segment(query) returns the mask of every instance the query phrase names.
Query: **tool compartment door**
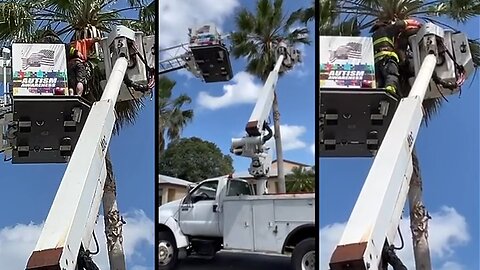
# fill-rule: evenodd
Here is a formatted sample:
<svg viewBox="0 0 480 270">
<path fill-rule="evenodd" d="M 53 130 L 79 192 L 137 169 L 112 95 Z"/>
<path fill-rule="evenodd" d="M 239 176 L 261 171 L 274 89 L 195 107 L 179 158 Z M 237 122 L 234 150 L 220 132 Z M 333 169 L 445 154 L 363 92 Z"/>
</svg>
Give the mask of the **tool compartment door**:
<svg viewBox="0 0 480 270">
<path fill-rule="evenodd" d="M 254 237 L 255 251 L 262 252 L 278 252 L 278 226 L 275 221 L 274 208 L 274 200 L 267 199 L 269 200 L 259 200 L 253 201 L 253 209 L 254 231 Z"/>
<path fill-rule="evenodd" d="M 224 200 L 224 212 L 223 210 L 224 218 L 224 249 L 236 249 L 250 251 L 254 251 L 254 245 L 252 209 L 252 202 L 248 200 L 240 200 L 236 198 L 230 198 Z"/>
</svg>

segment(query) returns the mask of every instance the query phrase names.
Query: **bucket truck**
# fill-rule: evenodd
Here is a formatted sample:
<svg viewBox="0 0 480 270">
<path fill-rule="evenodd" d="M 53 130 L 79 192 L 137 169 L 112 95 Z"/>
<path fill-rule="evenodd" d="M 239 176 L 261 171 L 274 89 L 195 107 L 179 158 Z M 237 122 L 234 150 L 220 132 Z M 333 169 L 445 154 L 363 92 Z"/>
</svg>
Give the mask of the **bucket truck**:
<svg viewBox="0 0 480 270">
<path fill-rule="evenodd" d="M 321 157 L 358 157 L 375 156 L 371 168 L 345 228 L 342 236 L 331 257 L 330 270 L 351 269 L 387 269 L 389 263 L 396 269 L 406 269 L 395 253 L 393 246 L 408 193 L 413 170 L 412 152 L 423 118 L 422 102 L 426 99 L 454 94 L 473 70 L 473 62 L 465 34 L 447 31 L 431 23 L 426 23 L 417 34 L 409 38 L 410 47 L 412 51 L 411 63 L 416 75 L 408 95 L 399 101 L 381 89 L 321 89 L 320 129 Z"/>
<path fill-rule="evenodd" d="M 66 270 L 86 269 L 91 270 L 98 269 L 92 261 L 90 250 L 95 240 L 97 246 L 94 230 L 100 207 L 107 172 L 105 158 L 116 119 L 115 104 L 119 101 L 141 97 L 149 93 L 152 88 L 154 63 L 148 55 L 151 51 L 145 52 L 144 47 L 154 47 L 152 37 L 143 37 L 142 33 L 133 31 L 123 26 L 116 26 L 107 38 L 102 40 L 103 47 L 104 65 L 108 79 L 100 100 L 92 104 L 81 97 L 74 96 L 39 94 L 35 92 L 39 87 L 28 88 L 23 86 L 16 92 L 17 75 L 15 70 L 16 52 L 20 52 L 19 46 L 13 43 L 13 94 L 4 88 L 8 98 L 4 108 L 8 108 L 7 113 L 2 115 L 4 136 L 3 145 L 13 150 L 12 163 L 54 163 L 69 162 L 33 252 L 26 265 L 27 270 L 61 269 Z M 64 44 L 33 44 L 32 48 L 40 46 L 60 47 L 57 57 L 47 54 L 46 56 L 60 60 L 51 64 L 66 65 L 65 50 Z M 61 69 L 51 71 L 58 75 Z M 51 86 L 45 87 L 48 91 Z"/>
<path fill-rule="evenodd" d="M 174 269 L 179 258 L 191 255 L 202 256 L 212 256 L 221 249 L 259 253 L 282 254 L 291 255 L 291 262 L 294 270 L 315 269 L 315 194 L 267 194 L 266 181 L 270 174 L 271 156 L 267 143 L 272 136 L 272 131 L 268 125 L 267 120 L 272 108 L 274 93 L 280 73 L 291 69 L 296 62 L 300 61 L 300 52 L 281 42 L 277 51 L 277 61 L 261 91 L 245 129 L 247 133 L 245 137 L 232 139 L 231 153 L 252 159 L 249 171 L 257 183 L 257 191 L 245 180 L 231 176 L 208 179 L 201 182 L 188 192 L 185 198 L 162 205 L 159 209 L 159 246 L 158 253 L 160 270 L 169 270 Z"/>
</svg>

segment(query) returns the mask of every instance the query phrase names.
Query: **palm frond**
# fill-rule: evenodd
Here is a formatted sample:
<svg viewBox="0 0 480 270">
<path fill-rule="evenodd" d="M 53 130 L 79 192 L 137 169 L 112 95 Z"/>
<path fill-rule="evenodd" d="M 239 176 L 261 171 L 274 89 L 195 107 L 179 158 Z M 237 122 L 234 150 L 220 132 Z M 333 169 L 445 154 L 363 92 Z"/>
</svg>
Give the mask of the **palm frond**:
<svg viewBox="0 0 480 270">
<path fill-rule="evenodd" d="M 160 140 L 159 151 L 163 153 L 165 146 L 165 135 L 171 142 L 180 138 L 180 135 L 187 124 L 193 120 L 194 114 L 193 110 L 189 109 L 184 109 L 184 106 L 191 103 L 191 99 L 187 94 L 182 94 L 175 98 L 172 97 L 173 89 L 177 83 L 165 76 L 162 76 L 159 81 L 159 97 L 158 103 L 159 113 L 158 117 L 159 121 L 159 128 L 158 126 Z"/>
<path fill-rule="evenodd" d="M 480 2 L 476 1 L 464 0 L 450 0 L 448 1 L 437 1 L 428 7 L 427 10 L 430 15 L 439 16 L 445 16 L 454 20 L 461 23 L 464 23 L 476 16 L 480 15 Z"/>
<path fill-rule="evenodd" d="M 423 101 L 423 105 L 425 113 L 424 122 L 424 123 L 428 125 L 432 118 L 434 116 L 438 113 L 444 101 L 442 98 L 434 98 L 432 99 L 427 99 Z"/>
<path fill-rule="evenodd" d="M 471 52 L 472 58 L 472 60 L 475 66 L 475 68 L 478 68 L 480 65 L 480 42 L 479 40 L 469 39 L 469 47 Z"/>
<path fill-rule="evenodd" d="M 122 128 L 129 125 L 134 124 L 140 111 L 143 107 L 143 101 L 140 99 L 134 99 L 130 100 L 121 102 L 117 102 L 115 109 L 117 113 L 117 120 L 115 123 L 113 134 L 117 135 Z"/>
<path fill-rule="evenodd" d="M 247 60 L 246 71 L 264 80 L 268 77 L 268 75 L 276 61 L 274 49 L 278 43 L 282 40 L 288 41 L 292 44 L 309 44 L 308 31 L 307 27 L 293 27 L 300 17 L 303 11 L 299 10 L 287 15 L 283 14 L 283 0 L 258 0 L 256 7 L 255 14 L 244 8 L 239 11 L 235 18 L 236 31 L 231 34 L 232 44 L 232 55 L 236 58 L 245 57 Z"/>
</svg>

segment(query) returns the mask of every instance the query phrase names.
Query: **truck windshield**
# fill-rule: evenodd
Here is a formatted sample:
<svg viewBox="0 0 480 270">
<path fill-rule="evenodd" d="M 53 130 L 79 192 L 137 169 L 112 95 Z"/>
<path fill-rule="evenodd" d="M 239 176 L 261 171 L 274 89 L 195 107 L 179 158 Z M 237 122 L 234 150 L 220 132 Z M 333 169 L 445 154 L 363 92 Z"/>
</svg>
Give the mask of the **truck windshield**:
<svg viewBox="0 0 480 270">
<path fill-rule="evenodd" d="M 249 184 L 247 182 L 235 180 L 230 180 L 229 191 L 228 189 L 227 196 L 232 196 L 249 195 L 253 195 Z"/>
<path fill-rule="evenodd" d="M 204 200 L 213 200 L 216 198 L 216 194 L 218 185 L 218 181 L 209 181 L 201 184 L 192 192 L 191 196 L 194 197 L 201 197 L 203 201 Z"/>
</svg>

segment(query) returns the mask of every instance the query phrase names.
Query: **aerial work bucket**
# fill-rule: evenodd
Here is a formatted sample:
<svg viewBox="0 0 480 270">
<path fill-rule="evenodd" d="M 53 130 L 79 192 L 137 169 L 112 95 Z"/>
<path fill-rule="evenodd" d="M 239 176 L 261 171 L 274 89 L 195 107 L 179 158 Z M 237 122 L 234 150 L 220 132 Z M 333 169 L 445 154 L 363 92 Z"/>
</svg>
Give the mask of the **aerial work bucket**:
<svg viewBox="0 0 480 270">
<path fill-rule="evenodd" d="M 398 103 L 398 99 L 387 93 L 385 89 L 377 88 L 375 76 L 372 39 L 367 37 L 333 37 L 321 36 L 320 61 L 320 156 L 325 157 L 371 157 L 375 155 L 384 137 L 395 112 Z"/>
<path fill-rule="evenodd" d="M 229 57 L 229 53 L 214 25 L 205 25 L 192 32 L 190 28 L 190 37 L 189 46 L 196 63 L 202 74 L 203 79 L 207 82 L 214 82 L 229 81 L 233 76 L 231 64 Z"/>
<path fill-rule="evenodd" d="M 12 44 L 12 60 L 13 124 L 7 134 L 13 135 L 9 138 L 14 146 L 12 152 L 12 163 L 62 163 L 67 162 L 73 151 L 84 125 L 90 109 L 91 104 L 81 97 L 68 95 L 67 64 L 65 46 L 61 44 Z"/>
</svg>

